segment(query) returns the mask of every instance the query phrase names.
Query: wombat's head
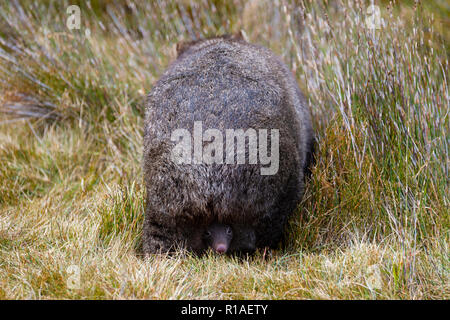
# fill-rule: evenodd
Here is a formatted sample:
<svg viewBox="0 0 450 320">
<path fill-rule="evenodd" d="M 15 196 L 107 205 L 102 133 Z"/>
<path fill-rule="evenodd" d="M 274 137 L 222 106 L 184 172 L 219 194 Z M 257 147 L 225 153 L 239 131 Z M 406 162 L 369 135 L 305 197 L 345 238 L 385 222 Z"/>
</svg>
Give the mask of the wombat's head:
<svg viewBox="0 0 450 320">
<path fill-rule="evenodd" d="M 222 254 L 226 253 L 229 250 L 231 242 L 233 238 L 233 231 L 231 227 L 227 225 L 219 223 L 213 223 L 207 228 L 203 236 L 205 242 L 207 246 L 212 248 L 216 252 Z"/>
</svg>

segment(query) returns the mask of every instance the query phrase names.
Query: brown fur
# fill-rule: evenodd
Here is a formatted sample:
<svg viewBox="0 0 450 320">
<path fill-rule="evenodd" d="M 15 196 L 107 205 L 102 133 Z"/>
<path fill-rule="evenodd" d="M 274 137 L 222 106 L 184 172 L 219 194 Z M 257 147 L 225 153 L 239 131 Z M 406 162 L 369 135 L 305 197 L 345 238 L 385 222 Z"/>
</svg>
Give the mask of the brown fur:
<svg viewBox="0 0 450 320">
<path fill-rule="evenodd" d="M 234 235 L 230 247 L 230 252 L 251 251 L 259 247 L 276 247 L 280 240 L 288 217 L 296 208 L 304 191 L 304 176 L 312 155 L 313 137 L 310 116 L 303 97 L 289 69 L 269 49 L 247 43 L 239 37 L 219 37 L 180 45 L 178 49 L 179 55 L 155 85 L 148 96 L 145 119 L 143 168 L 147 194 L 147 205 L 144 225 L 143 246 L 145 253 L 164 252 L 181 245 L 197 252 L 203 252 L 207 246 L 202 239 L 203 232 L 213 223 L 217 222 L 232 226 Z M 260 165 L 198 164 L 175 164 L 169 155 L 175 143 L 169 140 L 174 129 L 184 128 L 192 132 L 194 121 L 202 121 L 204 128 L 229 129 L 280 129 L 280 160 L 278 174 L 265 176 L 260 174 Z"/>
</svg>

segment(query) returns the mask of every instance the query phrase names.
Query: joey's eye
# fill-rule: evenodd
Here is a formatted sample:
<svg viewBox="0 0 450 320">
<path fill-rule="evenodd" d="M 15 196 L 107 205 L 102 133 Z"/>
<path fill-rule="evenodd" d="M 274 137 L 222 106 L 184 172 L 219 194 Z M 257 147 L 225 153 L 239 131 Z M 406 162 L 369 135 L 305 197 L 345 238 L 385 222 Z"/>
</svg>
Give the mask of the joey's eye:
<svg viewBox="0 0 450 320">
<path fill-rule="evenodd" d="M 232 235 L 232 230 L 229 226 L 226 231 L 227 235 Z"/>
<path fill-rule="evenodd" d="M 210 231 L 206 231 L 205 234 L 206 237 L 210 237 L 211 236 L 211 232 Z"/>
</svg>

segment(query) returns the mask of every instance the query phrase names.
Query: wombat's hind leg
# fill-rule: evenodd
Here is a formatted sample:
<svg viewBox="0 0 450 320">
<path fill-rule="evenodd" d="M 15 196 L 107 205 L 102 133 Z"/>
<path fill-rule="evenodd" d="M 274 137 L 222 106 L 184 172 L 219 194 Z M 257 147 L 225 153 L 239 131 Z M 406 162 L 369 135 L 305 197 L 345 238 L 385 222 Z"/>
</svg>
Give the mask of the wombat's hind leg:
<svg viewBox="0 0 450 320">
<path fill-rule="evenodd" d="M 168 235 L 172 234 L 167 228 L 155 222 L 150 220 L 146 217 L 144 221 L 143 236 L 143 252 L 145 255 L 159 253 L 166 253 L 174 249 L 173 247 L 174 245 L 173 239 L 169 238 Z"/>
</svg>

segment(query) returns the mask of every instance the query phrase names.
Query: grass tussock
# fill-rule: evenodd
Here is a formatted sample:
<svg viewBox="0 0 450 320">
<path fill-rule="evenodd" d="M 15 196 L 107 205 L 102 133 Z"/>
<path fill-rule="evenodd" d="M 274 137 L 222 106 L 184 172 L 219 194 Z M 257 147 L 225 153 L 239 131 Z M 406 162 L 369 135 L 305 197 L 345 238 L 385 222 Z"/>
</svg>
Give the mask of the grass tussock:
<svg viewBox="0 0 450 320">
<path fill-rule="evenodd" d="M 368 1 L 239 1 L 203 1 L 170 2 L 114 1 L 78 2 L 81 15 L 80 30 L 66 27 L 68 1 L 8 1 L 0 5 L 0 298 L 163 299 L 450 299 L 449 276 L 448 142 L 449 137 L 448 28 L 449 10 L 444 1 L 416 2 L 376 2 L 380 9 L 380 29 L 369 29 L 366 24 Z M 182 251 L 172 256 L 155 256 L 144 260 L 140 255 L 140 242 L 144 205 L 144 193 L 140 163 L 142 154 L 142 123 L 145 95 L 175 55 L 175 45 L 178 41 L 236 32 L 242 29 L 249 41 L 269 46 L 290 66 L 310 104 L 317 136 L 317 157 L 303 202 L 288 224 L 286 248 L 270 252 L 259 251 L 254 257 L 241 259 L 209 255 L 199 258 Z"/>
</svg>

